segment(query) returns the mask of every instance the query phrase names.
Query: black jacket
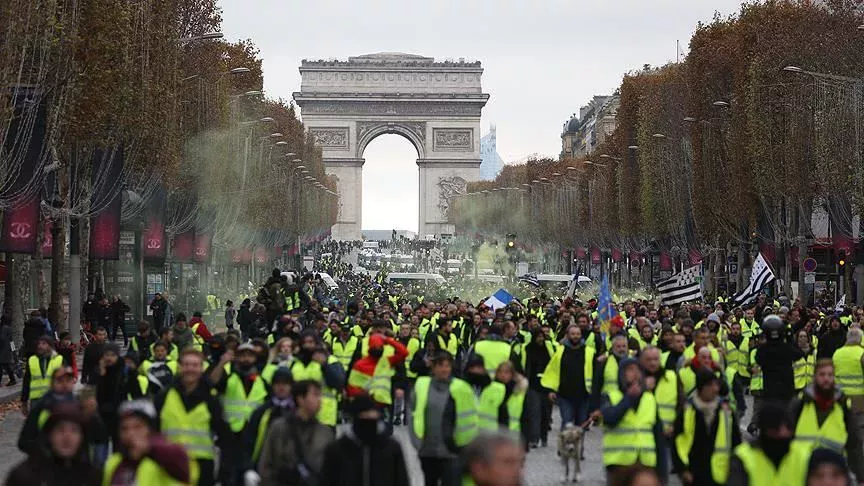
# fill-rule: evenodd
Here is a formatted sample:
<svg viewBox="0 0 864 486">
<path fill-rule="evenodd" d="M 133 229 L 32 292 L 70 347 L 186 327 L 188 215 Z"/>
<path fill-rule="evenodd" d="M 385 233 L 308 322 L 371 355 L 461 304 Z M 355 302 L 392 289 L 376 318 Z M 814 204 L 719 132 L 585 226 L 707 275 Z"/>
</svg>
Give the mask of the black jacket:
<svg viewBox="0 0 864 486">
<path fill-rule="evenodd" d="M 5 481 L 5 486 L 29 486 L 33 485 L 46 486 L 100 486 L 102 482 L 101 474 L 98 468 L 83 460 L 63 461 L 54 458 L 44 457 L 40 454 L 30 455 L 26 460 L 19 464 L 10 472 Z"/>
<path fill-rule="evenodd" d="M 794 362 L 801 358 L 803 353 L 797 348 L 782 339 L 778 340 L 768 341 L 756 350 L 755 361 L 762 369 L 764 385 L 762 396 L 766 399 L 789 400 L 796 395 L 793 366 Z"/>
<path fill-rule="evenodd" d="M 703 413 L 690 403 L 685 406 L 695 408 L 694 437 L 688 460 L 689 466 L 685 467 L 673 442 L 670 448 L 672 453 L 672 461 L 677 471 L 688 471 L 693 474 L 694 480 L 692 484 L 700 486 L 714 486 L 718 484 L 713 481 L 711 473 L 711 457 L 713 453 L 719 420 L 719 415 L 723 413 L 721 409 L 723 400 L 721 400 L 710 430 L 707 429 Z M 732 449 L 741 443 L 740 429 L 735 414 L 730 412 Z M 683 431 L 683 413 L 679 413 L 676 418 L 675 427 L 676 436 Z"/>
<path fill-rule="evenodd" d="M 27 321 L 25 322 L 23 332 L 23 339 L 22 358 L 25 359 L 36 353 L 36 342 L 38 338 L 46 333 L 45 325 L 40 318 L 32 317 Z"/>
<path fill-rule="evenodd" d="M 328 446 L 324 454 L 324 460 L 318 486 L 403 486 L 411 483 L 400 444 L 390 437 L 380 437 L 371 444 L 363 444 L 350 432 Z"/>
</svg>

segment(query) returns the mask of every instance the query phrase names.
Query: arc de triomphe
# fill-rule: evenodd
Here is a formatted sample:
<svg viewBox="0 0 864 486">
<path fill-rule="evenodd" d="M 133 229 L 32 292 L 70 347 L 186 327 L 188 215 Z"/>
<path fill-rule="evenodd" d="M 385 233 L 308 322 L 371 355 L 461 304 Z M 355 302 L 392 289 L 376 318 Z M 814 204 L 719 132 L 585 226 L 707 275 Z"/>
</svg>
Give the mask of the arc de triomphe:
<svg viewBox="0 0 864 486">
<path fill-rule="evenodd" d="M 339 201 L 339 216 L 332 232 L 333 239 L 361 239 L 362 173 L 364 149 L 374 138 L 386 133 L 395 133 L 407 138 L 417 150 L 419 171 L 419 234 L 453 234 L 453 226 L 446 222 L 451 197 L 464 192 L 467 182 L 479 179 L 481 110 L 489 98 L 481 89 L 481 62 L 436 62 L 433 58 L 399 53 L 380 53 L 353 57 L 345 61 L 303 61 L 300 67 L 301 91 L 293 94 L 309 133 L 322 148 L 326 173 L 336 178 Z"/>
</svg>

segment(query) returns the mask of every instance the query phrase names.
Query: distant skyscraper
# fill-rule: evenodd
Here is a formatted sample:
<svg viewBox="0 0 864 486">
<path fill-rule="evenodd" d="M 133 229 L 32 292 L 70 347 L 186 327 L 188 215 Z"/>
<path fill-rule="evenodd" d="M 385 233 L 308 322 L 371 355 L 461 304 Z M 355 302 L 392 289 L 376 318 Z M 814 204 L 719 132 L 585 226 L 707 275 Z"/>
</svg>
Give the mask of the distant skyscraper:
<svg viewBox="0 0 864 486">
<path fill-rule="evenodd" d="M 497 152 L 496 131 L 496 127 L 493 123 L 490 127 L 490 132 L 480 138 L 480 149 L 481 155 L 480 176 L 481 180 L 493 180 L 499 173 L 502 169 L 504 164 L 503 160 Z"/>
</svg>

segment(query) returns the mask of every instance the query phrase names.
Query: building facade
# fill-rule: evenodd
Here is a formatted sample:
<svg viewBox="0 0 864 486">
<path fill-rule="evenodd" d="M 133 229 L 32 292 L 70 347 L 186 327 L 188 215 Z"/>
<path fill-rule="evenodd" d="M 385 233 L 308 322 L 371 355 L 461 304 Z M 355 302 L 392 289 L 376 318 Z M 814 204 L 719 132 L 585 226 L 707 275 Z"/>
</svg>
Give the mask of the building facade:
<svg viewBox="0 0 864 486">
<path fill-rule="evenodd" d="M 617 126 L 616 121 L 617 114 L 620 103 L 620 97 L 617 93 L 612 95 L 598 95 L 593 97 L 588 104 L 580 108 L 578 116 L 574 113 L 568 121 L 564 123 L 562 135 L 562 149 L 560 157 L 582 157 L 590 154 L 612 134 Z"/>
<path fill-rule="evenodd" d="M 496 129 L 496 125 L 491 124 L 489 133 L 481 137 L 480 142 L 481 161 L 480 170 L 480 180 L 491 180 L 495 179 L 502 169 L 504 164 L 503 160 L 497 152 Z"/>
</svg>

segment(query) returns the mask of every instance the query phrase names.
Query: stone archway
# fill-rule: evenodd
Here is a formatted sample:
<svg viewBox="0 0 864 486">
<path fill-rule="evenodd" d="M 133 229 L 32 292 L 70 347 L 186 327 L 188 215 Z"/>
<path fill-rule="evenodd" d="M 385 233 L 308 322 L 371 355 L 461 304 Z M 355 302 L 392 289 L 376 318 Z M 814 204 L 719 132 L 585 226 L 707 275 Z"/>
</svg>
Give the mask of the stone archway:
<svg viewBox="0 0 864 486">
<path fill-rule="evenodd" d="M 446 221 L 451 197 L 464 191 L 467 182 L 479 179 L 480 151 L 479 147 L 481 110 L 490 97 L 481 88 L 482 68 L 480 62 L 436 62 L 433 58 L 399 53 L 380 53 L 350 58 L 346 61 L 303 61 L 301 67 L 301 91 L 293 94 L 309 133 L 322 148 L 327 173 L 336 177 L 340 203 L 339 217 L 332 233 L 335 239 L 361 239 L 362 170 L 365 147 L 378 136 L 388 133 L 398 134 L 409 140 L 417 150 L 420 176 L 420 212 L 418 228 L 420 234 L 453 234 L 453 227 Z"/>
</svg>

